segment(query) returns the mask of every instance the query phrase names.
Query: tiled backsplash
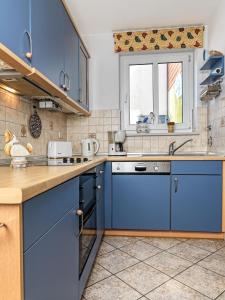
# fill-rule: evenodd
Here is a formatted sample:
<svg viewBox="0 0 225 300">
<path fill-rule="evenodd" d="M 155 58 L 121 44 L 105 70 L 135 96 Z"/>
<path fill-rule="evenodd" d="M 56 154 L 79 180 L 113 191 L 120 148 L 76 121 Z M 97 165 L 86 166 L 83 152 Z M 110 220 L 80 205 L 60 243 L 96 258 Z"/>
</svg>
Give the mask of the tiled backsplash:
<svg viewBox="0 0 225 300">
<path fill-rule="evenodd" d="M 25 144 L 29 141 L 33 146 L 33 155 L 46 155 L 47 143 L 49 140 L 53 140 L 58 139 L 60 134 L 60 138 L 67 139 L 67 126 L 66 128 L 67 117 L 64 113 L 44 111 L 38 110 L 38 113 L 41 118 L 42 122 L 42 132 L 40 138 L 36 139 L 32 138 L 29 132 L 28 125 L 29 119 L 33 109 L 31 101 L 27 100 L 15 95 L 0 90 L 0 158 L 4 158 L 5 156 L 3 151 L 4 147 L 4 133 L 6 129 L 8 129 L 15 133 L 20 141 L 20 142 Z M 27 133 L 27 137 L 21 137 L 21 126 L 24 125 L 26 129 Z"/>
<path fill-rule="evenodd" d="M 212 129 L 208 134 L 209 138 L 211 135 L 212 139 L 212 144 L 211 148 L 209 145 L 208 149 L 211 151 L 220 152 L 225 152 L 225 95 L 224 95 L 214 100 L 210 101 L 209 100 L 208 109 L 208 125 L 210 125 Z"/>
<path fill-rule="evenodd" d="M 73 142 L 73 150 L 74 154 L 81 154 L 81 148 L 80 143 L 83 138 L 87 138 L 91 134 L 95 134 L 100 143 L 100 153 L 106 153 L 108 150 L 108 136 L 107 132 L 111 130 L 118 130 L 120 127 L 120 110 L 99 110 L 97 111 L 92 111 L 92 115 L 88 118 L 75 116 L 73 115 L 69 116 L 67 122 L 67 138 Z M 124 147 L 127 152 L 167 152 L 170 142 L 175 140 L 179 144 L 189 138 L 193 138 L 193 142 L 189 143 L 182 148 L 182 151 L 207 151 L 207 107 L 198 107 L 198 127 L 199 135 L 195 135 L 187 136 L 189 135 L 169 136 L 143 136 L 127 137 L 125 142 Z"/>
<path fill-rule="evenodd" d="M 50 140 L 67 139 L 73 141 L 73 154 L 81 154 L 81 140 L 88 137 L 90 134 L 94 134 L 100 143 L 100 153 L 107 153 L 108 149 L 108 131 L 120 129 L 120 110 L 101 110 L 93 111 L 90 118 L 73 115 L 67 115 L 63 113 L 38 110 L 38 113 L 41 118 L 43 130 L 40 138 L 36 139 L 32 138 L 29 132 L 28 125 L 29 119 L 33 109 L 31 101 L 9 93 L 0 90 L 0 159 L 5 157 L 3 150 L 4 146 L 4 133 L 6 129 L 12 130 L 17 136 L 20 141 L 25 144 L 29 141 L 34 147 L 33 155 L 46 155 L 47 143 Z M 168 147 L 170 142 L 175 140 L 178 144 L 191 137 L 187 135 L 180 136 L 141 136 L 127 137 L 125 142 L 124 147 L 127 152 L 168 152 Z M 189 143 L 182 148 L 182 151 L 207 151 L 207 107 L 198 107 L 198 127 L 199 135 L 192 135 L 193 142 Z M 223 128 L 214 132 L 215 140 L 215 146 L 222 142 L 218 136 L 225 136 L 225 127 L 220 127 Z M 215 120 L 216 125 L 220 124 L 222 115 L 225 115 L 225 100 L 220 103 L 221 107 L 220 114 Z M 26 137 L 21 137 L 21 126 L 25 126 L 27 133 Z"/>
</svg>

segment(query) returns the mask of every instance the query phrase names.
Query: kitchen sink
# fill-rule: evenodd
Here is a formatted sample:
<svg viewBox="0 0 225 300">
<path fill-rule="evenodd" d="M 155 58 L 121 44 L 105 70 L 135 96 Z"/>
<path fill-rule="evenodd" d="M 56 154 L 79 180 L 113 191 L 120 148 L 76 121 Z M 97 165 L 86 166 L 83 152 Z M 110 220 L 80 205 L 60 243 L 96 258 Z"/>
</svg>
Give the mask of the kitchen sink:
<svg viewBox="0 0 225 300">
<path fill-rule="evenodd" d="M 178 152 L 173 155 L 175 156 L 208 156 L 225 156 L 225 153 L 221 153 L 207 152 Z M 164 152 L 160 152 L 156 153 L 129 153 L 127 156 L 147 157 L 152 156 L 171 156 L 168 153 Z"/>
</svg>

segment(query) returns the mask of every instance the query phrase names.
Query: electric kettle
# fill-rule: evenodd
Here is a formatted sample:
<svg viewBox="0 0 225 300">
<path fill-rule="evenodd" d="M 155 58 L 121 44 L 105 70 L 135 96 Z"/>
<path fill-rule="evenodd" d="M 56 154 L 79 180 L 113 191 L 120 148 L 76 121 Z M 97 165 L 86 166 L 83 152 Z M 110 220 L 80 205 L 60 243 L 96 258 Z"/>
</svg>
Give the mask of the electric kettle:
<svg viewBox="0 0 225 300">
<path fill-rule="evenodd" d="M 96 139 L 92 138 L 86 138 L 81 141 L 82 151 L 82 156 L 89 158 L 87 159 L 92 159 L 94 156 L 98 151 L 100 146 L 98 141 Z"/>
</svg>

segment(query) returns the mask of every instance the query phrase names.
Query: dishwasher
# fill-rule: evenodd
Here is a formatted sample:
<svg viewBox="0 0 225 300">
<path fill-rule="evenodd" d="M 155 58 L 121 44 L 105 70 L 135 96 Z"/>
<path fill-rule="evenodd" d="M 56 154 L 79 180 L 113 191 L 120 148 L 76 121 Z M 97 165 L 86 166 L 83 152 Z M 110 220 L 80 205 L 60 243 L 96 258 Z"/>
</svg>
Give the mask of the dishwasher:
<svg viewBox="0 0 225 300">
<path fill-rule="evenodd" d="M 159 161 L 131 162 L 127 161 L 125 162 L 112 162 L 112 229 L 141 230 L 170 230 L 170 161 Z"/>
</svg>

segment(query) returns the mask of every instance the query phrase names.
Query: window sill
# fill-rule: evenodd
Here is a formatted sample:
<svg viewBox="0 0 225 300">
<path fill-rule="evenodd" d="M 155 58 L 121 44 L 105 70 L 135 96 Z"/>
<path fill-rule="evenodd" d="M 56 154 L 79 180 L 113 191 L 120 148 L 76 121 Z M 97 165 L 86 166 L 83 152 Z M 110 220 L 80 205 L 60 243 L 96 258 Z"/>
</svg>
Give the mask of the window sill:
<svg viewBox="0 0 225 300">
<path fill-rule="evenodd" d="M 145 133 L 138 133 L 135 131 L 126 131 L 126 136 L 129 137 L 147 136 L 185 136 L 200 135 L 200 132 L 196 131 L 196 132 L 177 132 L 171 133 L 165 132 Z"/>
</svg>

